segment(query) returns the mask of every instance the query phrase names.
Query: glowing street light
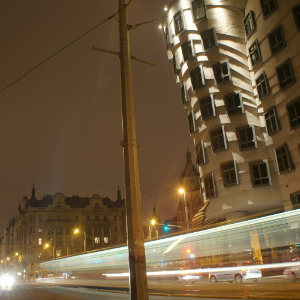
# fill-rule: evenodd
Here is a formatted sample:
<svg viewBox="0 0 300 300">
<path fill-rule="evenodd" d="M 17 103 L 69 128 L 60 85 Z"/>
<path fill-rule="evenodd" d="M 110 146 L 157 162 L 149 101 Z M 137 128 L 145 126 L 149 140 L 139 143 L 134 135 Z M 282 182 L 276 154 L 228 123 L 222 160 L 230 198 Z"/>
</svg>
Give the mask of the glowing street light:
<svg viewBox="0 0 300 300">
<path fill-rule="evenodd" d="M 83 230 L 84 238 L 84 252 L 86 252 L 86 234 Z M 74 234 L 79 234 L 80 232 L 81 231 L 77 228 L 74 229 Z"/>
<path fill-rule="evenodd" d="M 48 243 L 47 242 L 44 246 L 44 249 L 46 249 L 50 248 L 50 244 Z M 52 246 L 52 255 L 53 259 L 55 259 L 54 248 L 54 246 Z"/>
<path fill-rule="evenodd" d="M 179 191 L 180 194 L 183 194 L 183 197 L 185 209 L 186 223 L 186 227 L 188 231 L 189 229 L 189 225 L 188 210 L 187 205 L 186 194 L 185 190 L 182 188 L 180 188 Z"/>
</svg>

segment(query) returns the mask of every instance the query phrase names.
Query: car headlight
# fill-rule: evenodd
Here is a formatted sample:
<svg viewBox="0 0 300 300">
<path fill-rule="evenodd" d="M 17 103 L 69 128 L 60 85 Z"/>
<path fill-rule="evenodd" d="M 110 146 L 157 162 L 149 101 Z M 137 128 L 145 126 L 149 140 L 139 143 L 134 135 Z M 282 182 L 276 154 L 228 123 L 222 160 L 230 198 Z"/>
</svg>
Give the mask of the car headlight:
<svg viewBox="0 0 300 300">
<path fill-rule="evenodd" d="M 11 288 L 14 283 L 15 280 L 13 276 L 8 274 L 5 274 L 0 277 L 0 283 L 3 289 L 4 288 Z"/>
</svg>

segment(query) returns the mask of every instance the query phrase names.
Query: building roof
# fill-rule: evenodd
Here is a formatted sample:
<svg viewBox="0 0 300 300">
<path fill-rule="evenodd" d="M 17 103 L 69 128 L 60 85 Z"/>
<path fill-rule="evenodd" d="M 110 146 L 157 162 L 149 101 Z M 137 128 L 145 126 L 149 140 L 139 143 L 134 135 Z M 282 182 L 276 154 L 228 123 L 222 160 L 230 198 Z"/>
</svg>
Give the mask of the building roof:
<svg viewBox="0 0 300 300">
<path fill-rule="evenodd" d="M 184 170 L 181 174 L 182 177 L 198 176 L 200 175 L 197 169 L 193 163 L 191 157 L 191 152 L 188 150 L 186 154 L 186 164 Z"/>
</svg>

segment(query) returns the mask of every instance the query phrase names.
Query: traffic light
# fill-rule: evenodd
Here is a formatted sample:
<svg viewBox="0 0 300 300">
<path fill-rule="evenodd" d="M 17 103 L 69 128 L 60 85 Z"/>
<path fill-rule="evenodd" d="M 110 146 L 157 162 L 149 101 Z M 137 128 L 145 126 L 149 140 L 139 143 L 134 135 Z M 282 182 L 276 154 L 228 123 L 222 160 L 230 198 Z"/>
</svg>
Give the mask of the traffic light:
<svg viewBox="0 0 300 300">
<path fill-rule="evenodd" d="M 164 232 L 168 232 L 170 229 L 170 227 L 167 221 L 165 221 L 163 226 L 163 230 Z"/>
</svg>

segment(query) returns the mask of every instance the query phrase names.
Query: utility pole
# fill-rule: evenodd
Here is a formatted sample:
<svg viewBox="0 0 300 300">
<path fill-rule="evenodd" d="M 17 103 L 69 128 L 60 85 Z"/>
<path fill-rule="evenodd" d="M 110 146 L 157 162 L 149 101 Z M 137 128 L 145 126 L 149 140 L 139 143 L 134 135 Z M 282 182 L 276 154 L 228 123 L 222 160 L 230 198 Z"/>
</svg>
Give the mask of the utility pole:
<svg viewBox="0 0 300 300">
<path fill-rule="evenodd" d="M 127 232 L 129 256 L 130 290 L 131 300 L 149 300 L 146 268 L 146 261 L 144 243 L 144 238 L 142 220 L 141 199 L 138 167 L 137 148 L 133 98 L 132 75 L 130 57 L 129 31 L 128 28 L 128 7 L 129 0 L 119 0 L 119 26 L 120 48 L 121 79 L 122 91 L 122 110 L 123 132 L 123 148 L 125 171 L 126 201 L 127 219 Z"/>
</svg>

